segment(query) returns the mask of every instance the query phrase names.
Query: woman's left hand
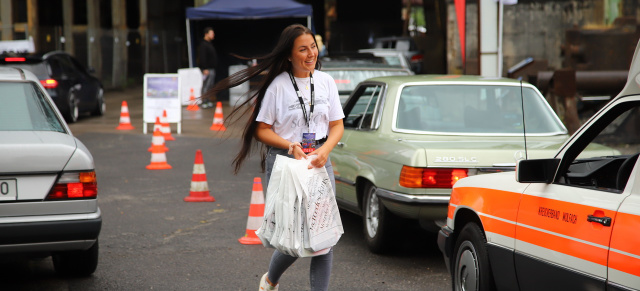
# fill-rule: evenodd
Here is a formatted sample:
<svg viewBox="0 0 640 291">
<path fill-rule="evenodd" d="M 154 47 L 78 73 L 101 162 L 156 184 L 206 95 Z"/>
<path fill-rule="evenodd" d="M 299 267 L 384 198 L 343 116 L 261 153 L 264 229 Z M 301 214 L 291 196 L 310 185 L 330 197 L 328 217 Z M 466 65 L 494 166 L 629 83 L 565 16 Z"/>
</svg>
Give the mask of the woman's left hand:
<svg viewBox="0 0 640 291">
<path fill-rule="evenodd" d="M 328 159 L 329 153 L 329 151 L 328 151 L 321 146 L 321 147 L 316 149 L 312 152 L 306 155 L 310 157 L 315 154 L 315 158 L 312 159 L 308 168 L 310 169 L 313 167 L 319 168 L 324 167 Z"/>
</svg>

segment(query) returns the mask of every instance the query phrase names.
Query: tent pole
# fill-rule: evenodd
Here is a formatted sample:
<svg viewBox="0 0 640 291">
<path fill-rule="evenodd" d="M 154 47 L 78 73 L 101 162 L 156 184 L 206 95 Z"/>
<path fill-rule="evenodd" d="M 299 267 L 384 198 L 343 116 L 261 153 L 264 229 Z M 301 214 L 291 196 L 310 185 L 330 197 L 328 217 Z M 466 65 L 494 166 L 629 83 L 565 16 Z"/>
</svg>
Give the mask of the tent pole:
<svg viewBox="0 0 640 291">
<path fill-rule="evenodd" d="M 187 19 L 186 20 L 187 39 L 188 51 L 189 67 L 192 68 L 193 68 L 192 54 L 191 43 L 190 25 L 190 21 L 191 20 Z"/>
</svg>

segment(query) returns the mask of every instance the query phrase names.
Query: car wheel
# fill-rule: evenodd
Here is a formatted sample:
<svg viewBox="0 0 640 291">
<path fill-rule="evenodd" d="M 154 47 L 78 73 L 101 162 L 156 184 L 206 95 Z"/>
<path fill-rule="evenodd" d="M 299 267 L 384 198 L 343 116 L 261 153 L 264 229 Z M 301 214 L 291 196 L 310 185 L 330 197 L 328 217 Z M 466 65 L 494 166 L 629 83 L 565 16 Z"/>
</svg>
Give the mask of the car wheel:
<svg viewBox="0 0 640 291">
<path fill-rule="evenodd" d="M 485 291 L 486 290 L 494 290 L 492 274 L 486 246 L 486 239 L 480 227 L 475 223 L 470 223 L 464 226 L 457 240 L 455 250 L 454 248 L 455 259 L 452 272 L 452 286 L 454 291 L 473 290 Z"/>
<path fill-rule="evenodd" d="M 55 270 L 59 275 L 68 276 L 74 276 L 81 277 L 88 276 L 94 273 L 97 267 L 98 261 L 99 243 L 97 239 L 92 247 L 83 251 L 73 251 L 56 253 L 52 257 Z"/>
<path fill-rule="evenodd" d="M 103 116 L 106 111 L 106 104 L 104 100 L 103 92 L 103 88 L 100 88 L 97 95 L 96 100 L 96 106 L 94 110 L 93 110 L 91 114 L 95 116 Z"/>
<path fill-rule="evenodd" d="M 382 203 L 375 193 L 377 188 L 373 184 L 368 183 L 365 188 L 363 204 L 363 216 L 364 232 L 367 245 L 370 251 L 374 253 L 380 253 L 384 252 L 388 244 L 388 236 L 391 214 Z"/>
<path fill-rule="evenodd" d="M 65 118 L 68 123 L 73 123 L 77 121 L 79 114 L 79 109 L 77 99 L 74 92 L 70 92 L 68 96 L 68 108 Z"/>
</svg>

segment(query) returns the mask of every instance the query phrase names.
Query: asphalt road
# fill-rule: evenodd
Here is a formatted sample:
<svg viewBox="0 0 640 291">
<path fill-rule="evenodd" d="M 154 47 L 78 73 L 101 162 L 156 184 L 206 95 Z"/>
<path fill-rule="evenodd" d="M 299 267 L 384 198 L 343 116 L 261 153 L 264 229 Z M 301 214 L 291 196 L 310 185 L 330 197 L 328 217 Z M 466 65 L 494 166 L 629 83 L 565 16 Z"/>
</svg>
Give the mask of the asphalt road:
<svg viewBox="0 0 640 291">
<path fill-rule="evenodd" d="M 122 91 L 108 92 L 106 96 L 108 109 L 106 116 L 81 118 L 78 123 L 71 125 L 72 132 L 90 149 L 95 159 L 99 191 L 99 203 L 103 217 L 103 226 L 100 238 L 100 260 L 97 271 L 89 278 L 61 278 L 56 276 L 50 259 L 0 263 L 0 289 L 11 290 L 257 290 L 259 278 L 266 272 L 273 250 L 259 245 L 242 245 L 237 240 L 245 234 L 254 177 L 261 177 L 258 154 L 254 154 L 246 163 L 239 174 L 233 175 L 230 164 L 239 146 L 240 124 L 232 125 L 224 132 L 211 131 L 214 109 L 201 110 L 195 113 L 183 110 L 182 134 L 173 133 L 176 141 L 167 141 L 167 161 L 173 168 L 169 170 L 147 170 L 151 155 L 147 150 L 151 144 L 151 134 L 142 135 L 142 87 Z M 403 226 L 391 252 L 384 255 L 376 255 L 369 252 L 364 243 L 361 218 L 349 213 L 341 212 L 345 233 L 334 250 L 333 268 L 330 286 L 332 290 L 450 290 L 450 279 L 436 243 L 436 236 L 411 226 Z M 183 198 L 189 195 L 196 149 L 202 149 L 208 184 L 215 202 L 184 202 Z M 309 258 L 299 259 L 281 278 L 280 290 L 309 290 Z M 134 130 L 129 131 L 114 130 L 118 124 L 121 100 L 127 100 Z M 226 117 L 231 109 L 225 106 L 223 111 Z"/>
</svg>

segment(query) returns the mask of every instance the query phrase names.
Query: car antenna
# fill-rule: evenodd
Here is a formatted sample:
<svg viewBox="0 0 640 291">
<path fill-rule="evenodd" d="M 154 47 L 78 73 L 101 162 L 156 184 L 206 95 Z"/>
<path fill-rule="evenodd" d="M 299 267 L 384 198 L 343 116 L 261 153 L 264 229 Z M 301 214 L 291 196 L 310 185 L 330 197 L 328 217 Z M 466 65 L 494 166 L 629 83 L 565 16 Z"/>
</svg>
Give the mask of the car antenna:
<svg viewBox="0 0 640 291">
<path fill-rule="evenodd" d="M 525 118 L 524 101 L 523 92 L 522 77 L 520 77 L 519 80 L 520 80 L 521 98 L 522 115 L 523 127 L 524 146 L 525 148 L 525 160 L 528 160 L 527 142 L 526 139 L 526 127 Z"/>
</svg>

